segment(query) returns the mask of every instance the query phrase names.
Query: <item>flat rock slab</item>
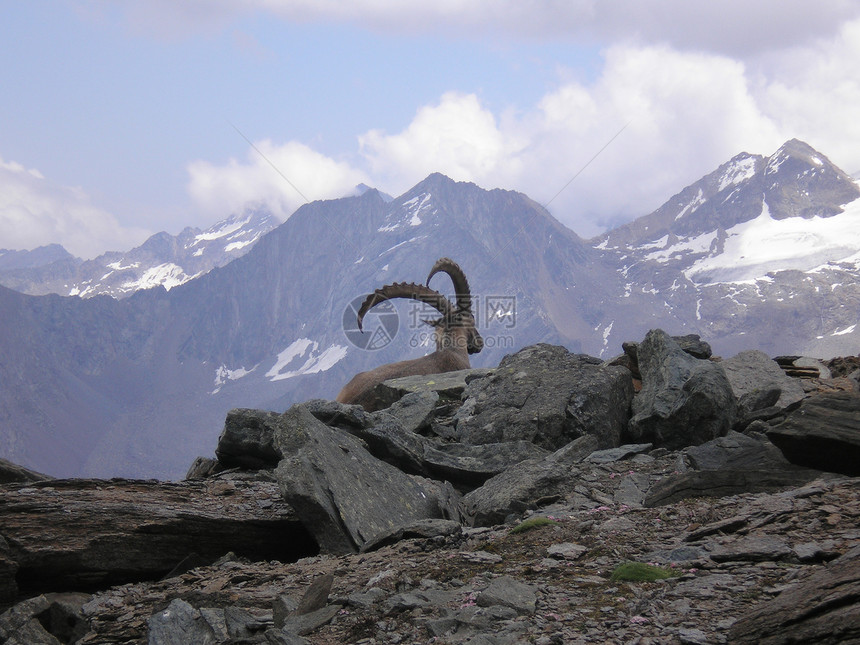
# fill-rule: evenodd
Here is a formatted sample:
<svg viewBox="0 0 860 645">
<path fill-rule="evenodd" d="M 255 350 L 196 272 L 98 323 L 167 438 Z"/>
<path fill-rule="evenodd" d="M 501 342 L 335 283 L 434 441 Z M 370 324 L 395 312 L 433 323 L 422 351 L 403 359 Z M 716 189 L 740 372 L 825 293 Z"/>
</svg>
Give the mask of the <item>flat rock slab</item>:
<svg viewBox="0 0 860 645">
<path fill-rule="evenodd" d="M 22 591 L 35 592 L 64 588 L 88 588 L 144 578 L 160 578 L 193 553 L 205 562 L 212 562 L 230 551 L 250 558 L 290 560 L 317 552 L 318 546 L 299 521 L 293 509 L 282 500 L 275 482 L 210 480 L 206 481 L 163 482 L 127 480 L 100 480 L 58 479 L 26 484 L 10 484 L 0 487 L 0 533 L 10 547 L 6 555 L 18 565 L 17 580 Z"/>
<path fill-rule="evenodd" d="M 717 497 L 754 492 L 774 491 L 790 487 L 799 486 L 818 477 L 821 473 L 817 471 L 798 468 L 794 470 L 760 470 L 734 469 L 695 471 L 668 476 L 655 483 L 650 489 L 644 500 L 644 507 L 662 506 L 691 497 Z"/>
<path fill-rule="evenodd" d="M 400 399 L 407 394 L 418 392 L 433 392 L 442 400 L 459 400 L 468 382 L 491 374 L 494 370 L 486 368 L 475 368 L 438 374 L 410 376 L 384 381 L 375 388 L 374 394 L 382 403 L 381 407 L 387 407 Z"/>
<path fill-rule="evenodd" d="M 476 602 L 480 607 L 489 607 L 499 605 L 513 609 L 520 615 L 529 615 L 534 614 L 536 607 L 536 594 L 534 588 L 509 576 L 503 576 L 493 580 L 487 588 L 478 594 Z"/>
<path fill-rule="evenodd" d="M 856 547 L 810 577 L 785 591 L 773 600 L 760 604 L 734 624 L 729 632 L 729 643 L 753 643 L 765 645 L 780 645 L 794 643 L 838 644 L 860 642 L 860 547 Z"/>
<path fill-rule="evenodd" d="M 785 541 L 776 536 L 762 535 L 749 535 L 715 546 L 709 556 L 716 562 L 741 561 L 776 561 L 785 559 L 793 555 L 793 551 L 789 547 Z"/>
<path fill-rule="evenodd" d="M 804 400 L 798 409 L 787 415 L 786 419 L 767 432 L 768 438 L 779 447 L 788 460 L 793 463 L 830 472 L 835 472 L 852 476 L 860 476 L 860 394 L 847 392 L 822 393 Z"/>
<path fill-rule="evenodd" d="M 438 501 L 433 492 L 393 466 L 374 458 L 359 439 L 325 425 L 301 405 L 295 405 L 283 415 L 284 421 L 275 438 L 276 445 L 284 457 L 274 472 L 283 498 L 290 504 L 324 551 L 334 553 L 354 552 L 378 537 L 417 520 L 443 516 Z"/>
</svg>

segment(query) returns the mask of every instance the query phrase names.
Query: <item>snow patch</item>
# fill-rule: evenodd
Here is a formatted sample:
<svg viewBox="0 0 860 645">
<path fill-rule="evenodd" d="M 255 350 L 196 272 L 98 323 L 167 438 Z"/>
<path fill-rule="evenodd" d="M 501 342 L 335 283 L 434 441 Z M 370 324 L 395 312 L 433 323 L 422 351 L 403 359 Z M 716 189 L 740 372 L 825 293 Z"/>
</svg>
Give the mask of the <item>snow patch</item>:
<svg viewBox="0 0 860 645">
<path fill-rule="evenodd" d="M 333 345 L 319 353 L 319 343 L 306 338 L 300 338 L 289 345 L 286 349 L 279 353 L 274 366 L 264 375 L 273 382 L 307 374 L 317 373 L 329 369 L 347 355 L 347 347 L 339 345 Z"/>
<path fill-rule="evenodd" d="M 172 263 L 165 263 L 148 269 L 139 279 L 123 283 L 119 288 L 124 291 L 129 290 L 148 289 L 161 285 L 167 290 L 180 285 L 192 279 L 197 276 L 188 276 L 180 266 Z"/>
<path fill-rule="evenodd" d="M 849 334 L 853 333 L 856 327 L 856 323 L 842 330 L 836 331 L 831 334 L 831 336 L 837 336 Z"/>
<path fill-rule="evenodd" d="M 702 283 L 720 283 L 739 282 L 758 279 L 771 272 L 790 269 L 809 271 L 827 263 L 852 262 L 860 258 L 860 199 L 846 205 L 843 212 L 835 216 L 806 219 L 798 217 L 776 220 L 771 217 L 767 203 L 763 202 L 762 212 L 758 217 L 728 229 L 723 253 L 698 260 L 684 272 L 687 278 Z"/>
<path fill-rule="evenodd" d="M 730 186 L 742 183 L 752 178 L 755 174 L 756 159 L 753 157 L 747 157 L 736 162 L 728 168 L 720 179 L 719 188 L 718 190 L 721 191 Z"/>
<path fill-rule="evenodd" d="M 240 379 L 254 371 L 256 366 L 247 371 L 243 366 L 234 370 L 227 368 L 227 366 L 222 364 L 220 367 L 215 370 L 215 388 L 210 394 L 217 394 L 227 382 Z"/>
<path fill-rule="evenodd" d="M 701 205 L 706 201 L 703 195 L 703 191 L 699 189 L 697 196 L 681 210 L 677 216 L 675 217 L 675 221 L 680 220 L 688 212 L 692 213 Z"/>
</svg>

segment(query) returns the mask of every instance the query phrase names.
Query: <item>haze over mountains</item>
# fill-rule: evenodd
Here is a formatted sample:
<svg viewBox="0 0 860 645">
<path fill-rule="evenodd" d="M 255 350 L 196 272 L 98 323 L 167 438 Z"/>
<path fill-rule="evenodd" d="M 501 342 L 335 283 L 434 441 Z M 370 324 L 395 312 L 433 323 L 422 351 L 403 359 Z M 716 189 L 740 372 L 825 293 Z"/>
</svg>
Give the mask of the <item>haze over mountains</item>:
<svg viewBox="0 0 860 645">
<path fill-rule="evenodd" d="M 474 292 L 485 351 L 472 357 L 474 366 L 495 365 L 506 353 L 542 340 L 605 358 L 618 354 L 623 340 L 640 340 L 649 328 L 661 327 L 674 334 L 698 333 L 725 357 L 744 349 L 760 349 L 772 355 L 804 353 L 825 357 L 857 353 L 860 342 L 860 190 L 854 181 L 808 145 L 793 139 L 769 158 L 743 153 L 671 198 L 657 211 L 590 241 L 583 240 L 522 193 L 484 189 L 434 174 L 394 200 L 371 189 L 358 196 L 309 204 L 251 244 L 272 223 L 236 217 L 233 231 L 162 238 L 135 249 L 140 260 L 122 255 L 87 275 L 72 272 L 80 282 L 49 274 L 68 259 L 59 254 L 47 265 L 14 253 L 19 277 L 43 271 L 45 279 L 28 278 L 31 290 L 113 294 L 93 297 L 31 296 L 0 287 L 0 443 L 3 457 L 52 475 L 180 478 L 194 457 L 211 451 L 227 410 L 233 407 L 284 409 L 292 402 L 316 397 L 331 398 L 356 371 L 428 352 L 425 313 L 400 302 L 397 335 L 374 352 L 354 346 L 343 330 L 353 324 L 352 300 L 393 281 L 422 282 L 436 258 L 449 255 L 463 266 Z M 217 241 L 220 249 L 247 241 L 246 253 L 226 264 L 192 265 L 196 246 Z M 163 288 L 140 289 L 154 264 L 174 263 L 179 270 Z M 449 294 L 453 289 L 440 274 L 430 285 Z M 121 275 L 135 260 L 137 273 Z"/>
</svg>

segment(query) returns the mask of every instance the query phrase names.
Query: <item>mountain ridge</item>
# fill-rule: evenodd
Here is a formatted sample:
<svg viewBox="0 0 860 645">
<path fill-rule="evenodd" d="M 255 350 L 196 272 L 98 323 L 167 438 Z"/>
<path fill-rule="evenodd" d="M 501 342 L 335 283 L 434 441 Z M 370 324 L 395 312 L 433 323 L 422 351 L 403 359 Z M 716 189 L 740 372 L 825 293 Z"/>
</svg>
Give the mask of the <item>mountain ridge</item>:
<svg viewBox="0 0 860 645">
<path fill-rule="evenodd" d="M 395 280 L 422 283 L 437 257 L 451 256 L 463 267 L 475 294 L 479 329 L 486 342 L 484 351 L 472 357 L 473 367 L 492 365 L 522 346 L 546 341 L 607 359 L 620 352 L 621 342 L 640 339 L 647 329 L 662 328 L 677 334 L 698 333 L 724 355 L 751 348 L 777 354 L 816 352 L 830 358 L 858 345 L 857 312 L 860 308 L 860 261 L 841 262 L 816 271 L 783 270 L 751 283 L 697 282 L 682 272 L 710 253 L 710 247 L 663 258 L 648 255 L 672 251 L 685 238 L 667 239 L 658 247 L 582 239 L 524 194 L 500 189 L 488 190 L 435 173 L 390 202 L 373 188 L 360 195 L 306 204 L 280 226 L 260 238 L 244 256 L 175 287 L 139 290 L 120 300 L 103 295 L 90 298 L 22 295 L 0 287 L 0 375 L 9 386 L 0 391 L 1 432 L 9 459 L 43 472 L 61 475 L 176 477 L 212 443 L 229 409 L 239 406 L 281 410 L 296 400 L 333 397 L 350 376 L 383 363 L 419 356 L 429 350 L 427 330 L 408 303 L 396 302 L 399 326 L 391 343 L 373 352 L 354 346 L 345 334 L 351 301 Z M 784 161 L 771 179 L 786 203 L 812 203 L 805 197 L 791 198 L 799 173 Z M 814 225 L 860 214 L 833 201 L 841 182 L 823 206 L 836 216 L 780 219 Z M 754 179 L 740 172 L 744 162 L 760 175 L 768 165 L 735 157 L 736 188 Z M 439 276 L 432 285 L 449 295 L 453 288 Z M 753 221 L 757 202 L 753 199 L 742 215 Z M 731 226 L 723 230 L 723 250 L 734 234 Z"/>
</svg>

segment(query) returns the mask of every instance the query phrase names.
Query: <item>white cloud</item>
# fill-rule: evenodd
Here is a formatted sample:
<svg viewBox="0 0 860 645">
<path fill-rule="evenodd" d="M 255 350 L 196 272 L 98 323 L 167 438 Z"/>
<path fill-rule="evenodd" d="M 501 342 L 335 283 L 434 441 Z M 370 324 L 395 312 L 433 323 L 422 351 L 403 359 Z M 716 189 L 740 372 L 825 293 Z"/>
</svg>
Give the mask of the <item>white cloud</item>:
<svg viewBox="0 0 860 645">
<path fill-rule="evenodd" d="M 59 243 L 74 255 L 88 259 L 109 250 L 126 250 L 143 241 L 149 233 L 141 229 L 121 226 L 113 215 L 93 205 L 87 195 L 79 188 L 56 185 L 45 179 L 37 169 L 27 169 L 15 161 L 6 162 L 0 157 L 0 247 L 11 249 L 30 249 L 50 243 Z"/>
<path fill-rule="evenodd" d="M 289 142 L 279 145 L 266 140 L 254 143 L 255 149 L 249 149 L 247 161 L 242 162 L 232 159 L 222 166 L 201 159 L 188 165 L 189 180 L 188 191 L 196 203 L 209 214 L 219 219 L 242 209 L 246 203 L 262 201 L 267 204 L 274 214 L 282 219 L 288 218 L 296 209 L 307 201 L 339 197 L 351 193 L 359 183 L 368 182 L 367 175 L 348 164 L 331 159 L 298 142 Z"/>
<path fill-rule="evenodd" d="M 720 56 L 681 53 L 663 46 L 639 48 L 623 46 L 609 49 L 601 78 L 591 86 L 569 83 L 559 86 L 524 114 L 495 116 L 473 95 L 445 94 L 437 105 L 423 107 L 404 131 L 390 135 L 374 130 L 359 138 L 375 179 L 401 191 L 436 169 L 459 180 L 469 180 L 485 186 L 516 188 L 544 203 L 552 200 L 551 211 L 581 235 L 591 236 L 602 230 L 594 221 L 594 216 L 627 218 L 648 213 L 668 197 L 746 147 L 754 152 L 774 150 L 786 138 L 755 103 L 742 64 Z M 629 126 L 569 187 L 552 199 L 627 122 Z"/>
</svg>

